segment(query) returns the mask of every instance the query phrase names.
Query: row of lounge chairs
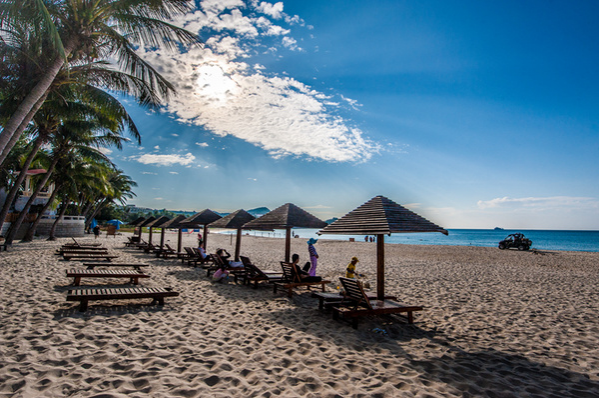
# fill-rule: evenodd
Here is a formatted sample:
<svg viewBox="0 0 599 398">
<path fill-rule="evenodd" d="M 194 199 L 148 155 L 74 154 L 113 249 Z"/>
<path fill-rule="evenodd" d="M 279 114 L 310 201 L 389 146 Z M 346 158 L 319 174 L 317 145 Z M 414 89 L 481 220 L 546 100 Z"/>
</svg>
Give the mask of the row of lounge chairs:
<svg viewBox="0 0 599 398">
<path fill-rule="evenodd" d="M 110 262 L 117 255 L 109 255 L 106 249 L 97 244 L 80 244 L 73 239 L 76 244 L 67 244 L 57 250 L 57 254 L 62 254 L 65 260 L 108 260 L 108 262 L 88 262 L 83 264 L 86 268 L 67 270 L 65 276 L 74 278 L 72 286 L 80 286 L 82 278 L 127 278 L 132 285 L 139 285 L 139 278 L 150 278 L 148 274 L 142 272 L 141 268 L 149 266 L 147 264 L 127 263 L 114 263 Z M 153 304 L 163 305 L 165 297 L 177 296 L 180 294 L 167 288 L 125 287 L 113 288 L 94 287 L 82 289 L 69 289 L 67 292 L 66 301 L 79 301 L 79 311 L 86 311 L 90 300 L 128 299 L 151 298 Z M 121 269 L 121 267 L 130 267 L 134 269 Z M 100 266 L 104 269 L 96 269 Z"/>
</svg>

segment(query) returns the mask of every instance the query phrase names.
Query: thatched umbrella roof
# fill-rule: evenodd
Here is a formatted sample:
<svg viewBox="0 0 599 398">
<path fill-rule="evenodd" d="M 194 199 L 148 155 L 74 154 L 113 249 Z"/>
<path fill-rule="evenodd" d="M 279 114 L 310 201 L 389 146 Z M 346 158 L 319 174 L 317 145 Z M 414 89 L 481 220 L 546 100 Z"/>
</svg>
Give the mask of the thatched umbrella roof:
<svg viewBox="0 0 599 398">
<path fill-rule="evenodd" d="M 204 226 L 213 222 L 221 218 L 221 216 L 209 209 L 205 209 L 181 221 L 181 224 L 185 226 L 191 228 L 196 228 L 200 226 Z"/>
<path fill-rule="evenodd" d="M 255 219 L 253 215 L 242 209 L 240 209 L 220 219 L 209 224 L 208 227 L 210 228 L 237 229 L 236 239 L 235 256 L 235 261 L 239 261 L 240 248 L 241 242 L 241 230 L 243 225 Z"/>
<path fill-rule="evenodd" d="M 285 254 L 285 261 L 288 262 L 290 257 L 290 232 L 291 228 L 322 228 L 326 226 L 326 222 L 323 221 L 297 206 L 291 203 L 287 203 L 254 220 L 249 222 L 242 227 L 245 229 L 256 229 L 260 230 L 271 229 L 286 229 Z"/>
<path fill-rule="evenodd" d="M 283 229 L 296 227 L 297 228 L 322 228 L 326 226 L 326 222 L 323 221 L 297 206 L 291 203 L 287 203 L 254 220 L 249 222 L 242 227 L 245 229 Z"/>
<path fill-rule="evenodd" d="M 447 231 L 417 214 L 409 210 L 389 199 L 383 196 L 377 196 L 319 231 L 319 234 L 374 235 L 397 233 L 438 232 L 447 235 Z"/>
<path fill-rule="evenodd" d="M 202 245 L 205 249 L 207 244 L 208 230 L 207 225 L 223 217 L 209 209 L 205 209 L 185 219 L 181 223 L 184 227 L 193 228 L 198 228 L 203 225 L 203 241 Z"/>
<path fill-rule="evenodd" d="M 138 217 L 138 218 L 128 223 L 128 225 L 136 227 L 139 226 L 136 224 L 139 224 L 144 221 L 145 221 L 145 217 Z"/>
<path fill-rule="evenodd" d="M 170 218 L 166 216 L 162 216 L 145 225 L 145 227 L 154 228 L 162 228 L 162 225 L 171 220 L 170 219 Z"/>
<path fill-rule="evenodd" d="M 384 299 L 384 235 L 394 233 L 439 232 L 448 235 L 447 231 L 439 226 L 383 196 L 377 196 L 369 201 L 322 229 L 318 234 L 345 234 L 368 235 L 377 235 L 377 298 L 380 300 Z"/>
<path fill-rule="evenodd" d="M 156 220 L 156 217 L 152 216 L 150 216 L 150 217 L 143 221 L 138 225 L 136 226 L 141 227 L 145 227 L 149 224 Z"/>
<path fill-rule="evenodd" d="M 182 238 L 182 228 L 184 228 L 181 224 L 181 222 L 187 218 L 183 215 L 178 215 L 178 216 L 168 221 L 161 226 L 161 227 L 165 229 L 168 228 L 173 228 L 178 229 L 178 236 L 177 251 L 181 253 L 182 244 L 181 246 Z"/>
<path fill-rule="evenodd" d="M 161 228 L 174 228 L 172 229 L 179 228 L 186 228 L 181 225 L 181 223 L 186 217 L 183 215 L 178 215 L 178 216 L 168 221 L 161 225 Z"/>
</svg>

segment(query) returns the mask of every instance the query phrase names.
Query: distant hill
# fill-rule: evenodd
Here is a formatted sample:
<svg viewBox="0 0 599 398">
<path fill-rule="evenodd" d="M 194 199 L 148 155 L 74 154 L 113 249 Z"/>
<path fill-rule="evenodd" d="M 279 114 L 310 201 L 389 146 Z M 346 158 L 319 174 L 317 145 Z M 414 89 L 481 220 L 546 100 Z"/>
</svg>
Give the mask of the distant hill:
<svg viewBox="0 0 599 398">
<path fill-rule="evenodd" d="M 257 218 L 271 211 L 266 207 L 260 207 L 246 211 Z"/>
</svg>

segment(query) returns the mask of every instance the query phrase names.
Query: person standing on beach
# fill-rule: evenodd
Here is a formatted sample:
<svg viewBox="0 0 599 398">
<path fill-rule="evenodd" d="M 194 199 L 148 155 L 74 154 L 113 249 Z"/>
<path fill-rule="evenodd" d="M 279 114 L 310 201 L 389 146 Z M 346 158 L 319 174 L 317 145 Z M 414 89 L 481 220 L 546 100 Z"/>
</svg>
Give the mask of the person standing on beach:
<svg viewBox="0 0 599 398">
<path fill-rule="evenodd" d="M 351 261 L 348 265 L 346 269 L 346 278 L 349 278 L 354 279 L 356 276 L 355 272 L 356 266 L 359 261 L 357 257 L 352 257 Z"/>
<path fill-rule="evenodd" d="M 201 232 L 199 232 L 197 236 L 198 242 L 198 247 L 202 247 L 203 242 L 203 238 Z"/>
<path fill-rule="evenodd" d="M 307 241 L 310 260 L 311 266 L 309 271 L 309 275 L 312 276 L 316 276 L 316 270 L 318 258 L 319 257 L 316 250 L 314 246 L 315 243 L 317 243 L 317 239 L 311 238 Z"/>
</svg>

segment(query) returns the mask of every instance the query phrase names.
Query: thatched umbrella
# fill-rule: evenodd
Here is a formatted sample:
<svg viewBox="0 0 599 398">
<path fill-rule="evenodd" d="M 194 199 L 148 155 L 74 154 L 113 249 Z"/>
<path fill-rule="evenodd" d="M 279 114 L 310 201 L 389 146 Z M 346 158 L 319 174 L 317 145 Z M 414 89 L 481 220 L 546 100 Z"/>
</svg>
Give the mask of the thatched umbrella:
<svg viewBox="0 0 599 398">
<path fill-rule="evenodd" d="M 150 223 L 144 226 L 149 227 L 149 239 L 148 243 L 152 244 L 152 229 L 155 228 L 161 228 L 162 225 L 170 220 L 171 219 L 165 216 L 161 216 Z M 161 238 L 161 242 L 160 246 L 162 247 L 164 243 L 164 228 L 162 229 Z"/>
<path fill-rule="evenodd" d="M 384 235 L 394 233 L 440 232 L 446 235 L 449 233 L 444 229 L 383 196 L 377 196 L 319 231 L 318 234 L 334 234 L 377 235 L 377 298 L 380 300 L 384 299 Z"/>
<path fill-rule="evenodd" d="M 287 203 L 268 213 L 254 220 L 249 222 L 242 227 L 245 229 L 256 229 L 260 230 L 281 229 L 286 229 L 285 252 L 285 261 L 289 263 L 290 256 L 291 228 L 322 228 L 326 226 L 326 222 L 323 221 L 295 205 L 291 203 Z"/>
<path fill-rule="evenodd" d="M 160 227 L 164 229 L 169 228 L 178 229 L 178 239 L 177 250 L 180 254 L 181 250 L 182 234 L 182 228 L 185 228 L 181 225 L 181 221 L 183 221 L 186 217 L 182 215 L 180 215 L 170 220 L 165 223 Z"/>
<path fill-rule="evenodd" d="M 128 225 L 132 226 L 137 227 L 137 224 L 139 224 L 144 221 L 145 221 L 145 217 L 138 217 L 138 218 L 128 223 Z"/>
<path fill-rule="evenodd" d="M 138 224 L 137 227 L 139 228 L 140 232 L 139 231 L 140 241 L 141 241 L 142 232 L 142 228 L 147 226 L 149 224 L 156 220 L 156 217 L 152 216 L 150 216 L 145 220 Z M 151 232 L 151 229 L 150 230 Z"/>
<path fill-rule="evenodd" d="M 183 220 L 181 223 L 184 227 L 193 228 L 198 228 L 203 225 L 203 242 L 202 247 L 206 250 L 207 244 L 207 238 L 208 232 L 207 225 L 223 217 L 214 212 L 209 209 L 205 209 Z"/>
<path fill-rule="evenodd" d="M 134 227 L 134 231 L 133 236 L 135 237 L 136 235 L 139 239 L 141 235 L 141 228 L 139 227 L 139 223 L 140 224 L 146 220 L 146 218 L 144 217 L 138 217 L 138 218 L 127 224 Z"/>
<path fill-rule="evenodd" d="M 239 261 L 240 250 L 242 230 L 243 225 L 255 219 L 255 217 L 246 211 L 242 209 L 240 209 L 216 221 L 209 224 L 208 227 L 211 228 L 236 229 L 237 231 L 236 237 L 235 256 L 235 261 Z"/>
</svg>

